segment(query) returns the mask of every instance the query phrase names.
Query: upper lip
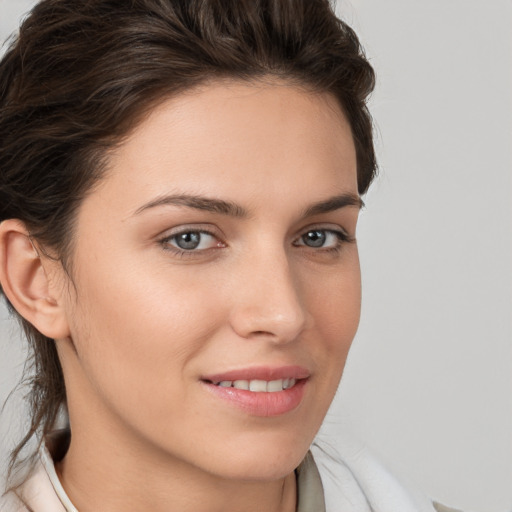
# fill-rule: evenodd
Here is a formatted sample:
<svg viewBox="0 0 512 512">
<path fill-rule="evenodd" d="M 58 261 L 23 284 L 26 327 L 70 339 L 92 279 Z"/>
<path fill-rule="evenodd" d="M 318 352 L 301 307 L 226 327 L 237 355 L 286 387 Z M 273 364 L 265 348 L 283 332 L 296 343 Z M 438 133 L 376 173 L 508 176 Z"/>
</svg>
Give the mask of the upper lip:
<svg viewBox="0 0 512 512">
<path fill-rule="evenodd" d="M 311 374 L 307 368 L 295 365 L 290 365 L 286 366 L 273 367 L 269 366 L 263 366 L 235 369 L 220 373 L 211 374 L 202 376 L 200 380 L 216 383 L 224 381 L 249 380 L 264 380 L 268 381 L 291 378 L 299 380 L 308 378 Z"/>
</svg>

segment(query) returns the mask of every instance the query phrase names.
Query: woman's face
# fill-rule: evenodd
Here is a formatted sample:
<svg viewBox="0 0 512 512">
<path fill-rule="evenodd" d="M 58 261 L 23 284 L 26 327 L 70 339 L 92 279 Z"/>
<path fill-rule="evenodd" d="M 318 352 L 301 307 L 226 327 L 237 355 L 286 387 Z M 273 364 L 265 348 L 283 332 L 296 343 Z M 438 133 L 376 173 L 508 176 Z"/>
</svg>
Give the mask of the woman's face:
<svg viewBox="0 0 512 512">
<path fill-rule="evenodd" d="M 256 84 L 221 82 L 172 98 L 157 107 L 111 156 L 105 177 L 84 201 L 78 213 L 72 271 L 73 282 L 64 307 L 71 337 L 57 342 L 65 374 L 74 444 L 89 436 L 105 446 L 102 456 L 109 458 L 109 450 L 129 452 L 231 478 L 268 479 L 284 476 L 298 466 L 319 428 L 337 388 L 360 314 L 360 273 L 355 234 L 359 209 L 355 150 L 349 126 L 335 100 L 327 94 L 314 94 L 282 83 Z"/>
</svg>

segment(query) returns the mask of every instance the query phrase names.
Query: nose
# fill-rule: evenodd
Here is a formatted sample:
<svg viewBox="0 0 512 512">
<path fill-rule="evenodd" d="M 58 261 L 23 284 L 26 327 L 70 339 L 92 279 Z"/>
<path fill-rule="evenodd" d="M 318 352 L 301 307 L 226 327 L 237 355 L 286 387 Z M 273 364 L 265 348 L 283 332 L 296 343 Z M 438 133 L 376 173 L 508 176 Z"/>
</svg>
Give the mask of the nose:
<svg viewBox="0 0 512 512">
<path fill-rule="evenodd" d="M 308 315 L 301 292 L 301 288 L 298 276 L 294 276 L 286 255 L 273 253 L 267 256 L 257 257 L 245 262 L 243 268 L 236 272 L 235 285 L 236 290 L 232 297 L 232 307 L 230 315 L 231 326 L 238 335 L 246 339 L 263 338 L 268 339 L 275 343 L 287 343 L 296 339 L 305 328 L 308 323 Z"/>
</svg>

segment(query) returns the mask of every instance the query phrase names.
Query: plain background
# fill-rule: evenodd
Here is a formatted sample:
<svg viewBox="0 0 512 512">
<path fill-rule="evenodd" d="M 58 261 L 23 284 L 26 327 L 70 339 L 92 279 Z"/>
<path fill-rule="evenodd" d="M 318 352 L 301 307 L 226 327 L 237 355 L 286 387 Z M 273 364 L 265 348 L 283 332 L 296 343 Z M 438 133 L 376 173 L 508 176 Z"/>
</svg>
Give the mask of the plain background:
<svg viewBox="0 0 512 512">
<path fill-rule="evenodd" d="M 512 511 L 512 200 L 512 0 L 471 1 L 465 0 L 355 0 L 338 2 L 338 12 L 356 29 L 378 74 L 378 85 L 370 105 L 376 124 L 381 175 L 366 198 L 367 207 L 360 218 L 359 237 L 363 275 L 363 309 L 361 325 L 353 347 L 339 393 L 323 429 L 328 439 L 341 438 L 345 429 L 354 432 L 400 474 L 407 476 L 428 494 L 449 505 L 477 512 Z M 23 360 L 19 337 L 5 310 L 0 307 L 0 401 L 5 398 L 19 378 Z M 7 447 L 19 434 L 20 398 L 14 398 L 1 419 L 0 460 L 5 460 Z M 27 0 L 0 0 L 0 36 L 2 40 L 17 26 L 19 17 L 33 2 Z"/>
</svg>

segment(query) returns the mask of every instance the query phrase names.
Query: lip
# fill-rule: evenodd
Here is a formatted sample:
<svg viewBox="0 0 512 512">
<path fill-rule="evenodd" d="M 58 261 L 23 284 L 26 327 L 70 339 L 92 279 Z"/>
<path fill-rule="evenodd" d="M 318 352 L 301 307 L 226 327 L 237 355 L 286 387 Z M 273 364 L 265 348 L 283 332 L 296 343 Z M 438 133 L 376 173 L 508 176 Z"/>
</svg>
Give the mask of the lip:
<svg viewBox="0 0 512 512">
<path fill-rule="evenodd" d="M 276 367 L 262 366 L 231 370 L 226 372 L 202 376 L 201 380 L 213 383 L 217 383 L 223 381 L 248 380 L 264 380 L 268 381 L 281 379 L 292 378 L 298 380 L 310 378 L 310 374 L 309 370 L 303 367 L 295 365 Z"/>
<path fill-rule="evenodd" d="M 281 367 L 257 367 L 233 370 L 222 373 L 205 376 L 200 380 L 206 390 L 211 393 L 214 397 L 223 401 L 230 406 L 252 416 L 267 417 L 275 417 L 291 412 L 299 406 L 303 399 L 309 381 L 310 373 L 307 369 L 299 366 L 283 366 Z M 249 380 L 275 380 L 292 378 L 296 380 L 295 386 L 282 391 L 272 392 L 253 392 L 232 387 L 222 387 L 215 384 L 222 381 Z"/>
</svg>

